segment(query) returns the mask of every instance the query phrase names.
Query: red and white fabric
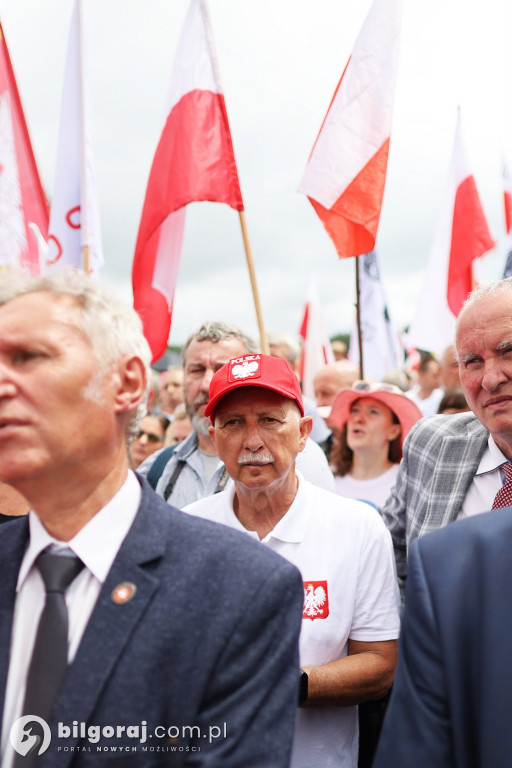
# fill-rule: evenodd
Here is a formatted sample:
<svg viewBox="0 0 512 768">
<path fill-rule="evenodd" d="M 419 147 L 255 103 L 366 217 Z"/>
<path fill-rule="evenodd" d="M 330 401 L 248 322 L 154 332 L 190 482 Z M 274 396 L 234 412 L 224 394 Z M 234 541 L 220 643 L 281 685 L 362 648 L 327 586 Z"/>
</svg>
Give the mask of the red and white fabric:
<svg viewBox="0 0 512 768">
<path fill-rule="evenodd" d="M 512 235 L 512 175 L 507 162 L 503 160 L 503 167 L 504 207 L 506 231 L 508 235 Z"/>
<path fill-rule="evenodd" d="M 166 121 L 155 154 L 148 182 L 134 255 L 132 278 L 135 308 L 142 318 L 145 334 L 153 353 L 153 359 L 157 359 L 165 352 L 170 329 L 173 300 L 185 227 L 185 206 L 194 201 L 212 201 L 226 203 L 236 210 L 244 210 L 224 99 L 219 80 L 213 48 L 213 40 L 204 0 L 192 0 L 181 33 L 171 80 Z"/>
<path fill-rule="evenodd" d="M 41 261 L 41 271 L 46 272 L 71 266 L 84 269 L 84 248 L 88 249 L 89 273 L 95 277 L 99 275 L 103 262 L 99 207 L 92 154 L 92 146 L 88 123 L 87 97 L 81 17 L 82 11 L 81 0 L 75 0 L 69 35 L 62 99 L 55 177 L 52 197 L 47 251 Z"/>
<path fill-rule="evenodd" d="M 440 355 L 453 341 L 456 318 L 468 294 L 474 287 L 472 269 L 473 261 L 494 247 L 492 239 L 465 148 L 459 110 L 452 163 L 449 178 L 429 257 L 425 279 L 408 336 L 410 343 L 419 348 Z"/>
<path fill-rule="evenodd" d="M 4 34 L 0 25 L 0 247 L 0 267 L 19 269 L 30 274 L 39 274 L 39 253 L 38 238 L 47 238 L 49 214 L 48 203 L 42 187 Z"/>
<path fill-rule="evenodd" d="M 374 0 L 337 88 L 315 144 L 299 188 L 308 197 L 334 244 L 340 258 L 350 257 L 370 252 L 374 248 L 381 211 L 387 168 L 398 57 L 401 16 L 401 0 Z"/>
<path fill-rule="evenodd" d="M 300 377 L 303 395 L 315 401 L 314 383 L 313 383 L 316 373 L 327 364 L 334 362 L 334 354 L 326 331 L 317 291 L 316 285 L 312 279 L 309 283 L 307 301 L 299 333 L 302 340 L 302 348 L 300 364 Z"/>
</svg>

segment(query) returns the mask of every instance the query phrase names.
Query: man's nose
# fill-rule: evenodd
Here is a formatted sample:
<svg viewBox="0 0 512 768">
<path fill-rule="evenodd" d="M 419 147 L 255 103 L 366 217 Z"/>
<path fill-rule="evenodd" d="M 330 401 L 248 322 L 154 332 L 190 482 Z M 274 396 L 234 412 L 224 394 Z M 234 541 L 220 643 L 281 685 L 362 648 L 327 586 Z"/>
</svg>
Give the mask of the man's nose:
<svg viewBox="0 0 512 768">
<path fill-rule="evenodd" d="M 214 370 L 211 368 L 207 368 L 204 373 L 201 383 L 201 390 L 208 394 L 209 392 L 209 388 L 211 380 L 214 374 Z"/>
<path fill-rule="evenodd" d="M 498 359 L 495 359 L 486 361 L 482 381 L 482 388 L 489 392 L 492 392 L 499 388 L 499 386 L 508 380 L 508 377 L 504 370 L 500 360 Z"/>
<path fill-rule="evenodd" d="M 11 397 L 16 394 L 16 387 L 13 381 L 12 381 L 10 369 L 4 364 L 0 362 L 0 398 Z"/>
<path fill-rule="evenodd" d="M 245 430 L 244 441 L 244 447 L 253 452 L 256 452 L 264 447 L 262 439 L 257 425 L 247 425 Z"/>
</svg>

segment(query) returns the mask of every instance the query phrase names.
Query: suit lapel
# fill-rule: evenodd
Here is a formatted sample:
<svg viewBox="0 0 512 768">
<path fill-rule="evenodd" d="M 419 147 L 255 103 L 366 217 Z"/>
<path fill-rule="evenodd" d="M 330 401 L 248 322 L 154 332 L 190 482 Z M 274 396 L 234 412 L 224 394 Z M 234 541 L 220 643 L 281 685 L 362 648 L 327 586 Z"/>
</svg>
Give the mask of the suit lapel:
<svg viewBox="0 0 512 768">
<path fill-rule="evenodd" d="M 480 460 L 487 445 L 488 433 L 480 422 L 471 422 L 465 435 L 448 435 L 443 439 L 432 477 L 432 484 L 426 514 L 419 535 L 423 535 L 446 525 L 456 519 L 462 507 L 465 497 L 477 470 Z"/>
<path fill-rule="evenodd" d="M 17 579 L 21 563 L 28 541 L 28 516 L 18 521 L 9 522 L 3 525 L 0 537 L 0 557 L 2 565 L 1 571 L 2 575 L 2 586 L 0 590 L 0 713 L 3 713 L 10 651 L 10 647 Z"/>
<path fill-rule="evenodd" d="M 154 569 L 149 573 L 144 567 L 146 563 L 159 559 L 163 553 L 163 546 L 159 530 L 159 515 L 148 509 L 148 495 L 153 492 L 143 489 L 141 505 L 131 529 L 125 539 L 103 586 L 72 665 L 69 669 L 53 712 L 52 723 L 76 721 L 81 722 L 89 721 L 98 700 L 118 660 L 159 586 L 159 581 Z M 125 583 L 135 584 L 136 591 L 132 599 L 117 605 L 112 598 L 117 586 Z M 71 747 L 79 741 L 70 738 L 65 745 Z"/>
</svg>

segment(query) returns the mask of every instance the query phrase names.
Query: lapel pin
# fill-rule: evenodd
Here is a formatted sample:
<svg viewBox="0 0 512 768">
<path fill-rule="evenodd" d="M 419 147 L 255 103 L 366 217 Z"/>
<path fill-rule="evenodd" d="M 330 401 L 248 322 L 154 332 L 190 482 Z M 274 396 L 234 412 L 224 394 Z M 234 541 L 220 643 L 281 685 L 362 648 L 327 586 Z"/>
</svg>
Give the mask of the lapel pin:
<svg viewBox="0 0 512 768">
<path fill-rule="evenodd" d="M 117 605 L 121 605 L 126 603 L 130 601 L 135 595 L 137 590 L 137 586 L 131 582 L 124 582 L 115 587 L 111 594 L 112 601 Z"/>
</svg>

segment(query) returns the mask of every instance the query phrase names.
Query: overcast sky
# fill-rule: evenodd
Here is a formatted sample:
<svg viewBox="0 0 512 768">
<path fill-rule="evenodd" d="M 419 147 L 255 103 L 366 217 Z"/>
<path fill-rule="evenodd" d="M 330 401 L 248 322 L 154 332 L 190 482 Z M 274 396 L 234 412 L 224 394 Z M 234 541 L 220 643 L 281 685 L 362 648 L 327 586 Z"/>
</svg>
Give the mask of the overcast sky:
<svg viewBox="0 0 512 768">
<path fill-rule="evenodd" d="M 341 261 L 306 197 L 296 192 L 311 149 L 336 86 L 372 2 L 364 0 L 208 0 L 246 212 L 266 330 L 298 331 L 310 280 L 315 279 L 329 335 L 350 331 L 355 297 L 353 259 Z M 483 259 L 479 269 L 482 280 L 501 278 L 506 256 L 501 173 L 502 153 L 512 159 L 512 2 L 502 0 L 405 0 L 399 70 L 387 182 L 377 248 L 391 319 L 399 328 L 410 322 L 421 287 L 442 193 L 445 189 L 453 145 L 457 105 L 461 105 L 469 156 L 497 248 Z M 101 213 L 105 262 L 102 278 L 131 302 L 131 263 L 149 169 L 164 120 L 164 106 L 179 32 L 189 0 L 84 0 L 84 18 L 91 129 Z M 232 321 L 255 333 L 257 327 L 237 212 L 219 204 L 197 203 L 189 206 L 170 342 L 179 345 L 203 319 Z M 0 0 L 0 14 L 44 187 L 52 196 L 63 71 L 73 0 Z"/>
</svg>

